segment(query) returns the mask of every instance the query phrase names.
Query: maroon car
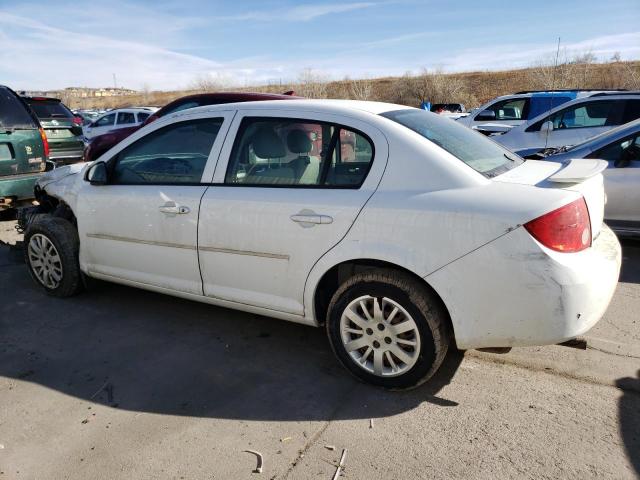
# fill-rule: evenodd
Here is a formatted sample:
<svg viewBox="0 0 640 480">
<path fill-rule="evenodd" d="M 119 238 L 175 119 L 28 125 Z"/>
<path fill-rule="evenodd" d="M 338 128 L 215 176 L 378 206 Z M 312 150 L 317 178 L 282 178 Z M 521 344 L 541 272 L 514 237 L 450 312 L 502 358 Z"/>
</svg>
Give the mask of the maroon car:
<svg viewBox="0 0 640 480">
<path fill-rule="evenodd" d="M 209 105 L 255 101 L 299 99 L 303 97 L 295 97 L 295 92 L 291 91 L 283 94 L 257 93 L 229 92 L 196 94 L 182 97 L 175 100 L 169 103 L 147 118 L 145 122 L 139 125 L 117 129 L 95 137 L 90 142 L 85 148 L 83 157 L 84 161 L 89 162 L 93 161 L 115 145 L 144 126 L 165 115 L 186 109 Z"/>
</svg>

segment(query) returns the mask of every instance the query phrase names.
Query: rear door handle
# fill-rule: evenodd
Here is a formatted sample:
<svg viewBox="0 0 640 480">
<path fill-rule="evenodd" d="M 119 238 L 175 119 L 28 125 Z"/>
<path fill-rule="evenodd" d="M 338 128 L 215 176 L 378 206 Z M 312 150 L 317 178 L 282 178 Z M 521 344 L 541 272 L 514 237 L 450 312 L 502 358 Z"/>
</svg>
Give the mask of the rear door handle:
<svg viewBox="0 0 640 480">
<path fill-rule="evenodd" d="M 333 222 L 333 218 L 327 215 L 311 214 L 297 214 L 290 217 L 292 221 L 303 224 L 330 224 Z"/>
<path fill-rule="evenodd" d="M 179 205 L 174 202 L 170 201 L 159 207 L 160 212 L 170 215 L 185 214 L 189 213 L 190 211 L 189 207 Z"/>
</svg>

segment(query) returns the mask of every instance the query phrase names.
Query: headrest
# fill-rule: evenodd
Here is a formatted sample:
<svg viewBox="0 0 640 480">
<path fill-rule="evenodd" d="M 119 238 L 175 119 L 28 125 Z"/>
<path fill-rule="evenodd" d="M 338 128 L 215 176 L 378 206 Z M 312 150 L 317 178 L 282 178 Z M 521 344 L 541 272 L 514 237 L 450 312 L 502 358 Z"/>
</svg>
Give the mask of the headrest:
<svg viewBox="0 0 640 480">
<path fill-rule="evenodd" d="M 293 153 L 309 153 L 312 149 L 312 143 L 309 137 L 308 133 L 300 129 L 295 129 L 290 131 L 287 137 L 287 143 L 289 151 Z"/>
<path fill-rule="evenodd" d="M 286 152 L 284 144 L 280 138 L 271 127 L 260 127 L 253 136 L 251 142 L 253 146 L 254 153 L 261 158 L 278 158 L 286 156 Z"/>
</svg>

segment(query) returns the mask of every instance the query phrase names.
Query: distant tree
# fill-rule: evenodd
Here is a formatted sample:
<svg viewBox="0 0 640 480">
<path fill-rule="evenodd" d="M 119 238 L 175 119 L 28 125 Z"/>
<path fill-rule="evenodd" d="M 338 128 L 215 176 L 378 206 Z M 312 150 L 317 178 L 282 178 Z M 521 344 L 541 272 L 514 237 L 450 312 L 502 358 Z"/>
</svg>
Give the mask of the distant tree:
<svg viewBox="0 0 640 480">
<path fill-rule="evenodd" d="M 294 89 L 298 95 L 308 98 L 327 98 L 327 89 L 328 77 L 325 75 L 317 71 L 310 68 L 305 68 L 300 73 L 298 77 L 298 81 Z"/>
</svg>

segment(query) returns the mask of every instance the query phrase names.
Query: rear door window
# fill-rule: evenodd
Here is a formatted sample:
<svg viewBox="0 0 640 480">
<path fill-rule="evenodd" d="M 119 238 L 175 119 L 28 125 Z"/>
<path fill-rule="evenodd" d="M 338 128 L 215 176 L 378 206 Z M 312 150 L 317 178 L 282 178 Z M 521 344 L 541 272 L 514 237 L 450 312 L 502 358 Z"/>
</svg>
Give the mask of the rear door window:
<svg viewBox="0 0 640 480">
<path fill-rule="evenodd" d="M 6 88 L 0 87 L 0 127 L 7 128 L 38 128 L 33 118 L 29 113 L 25 104 L 12 92 Z"/>
<path fill-rule="evenodd" d="M 136 124 L 135 115 L 133 112 L 118 112 L 117 117 L 117 123 L 118 125 L 125 124 Z"/>
<path fill-rule="evenodd" d="M 622 119 L 622 115 L 624 111 L 624 100 L 595 100 L 588 102 L 584 102 L 576 104 L 561 110 L 537 122 L 526 130 L 527 132 L 534 131 L 539 131 L 543 123 L 547 121 L 552 121 L 554 130 L 585 128 L 589 128 L 619 125 Z"/>
<path fill-rule="evenodd" d="M 372 164 L 374 153 L 373 143 L 363 134 L 340 125 L 303 119 L 253 117 L 244 119 L 238 132 L 225 177 L 225 183 L 240 186 L 259 186 L 263 187 L 276 186 L 291 187 L 360 188 Z"/>
<path fill-rule="evenodd" d="M 54 101 L 25 100 L 40 119 L 59 118 L 73 118 L 73 114 L 60 102 Z"/>
</svg>

